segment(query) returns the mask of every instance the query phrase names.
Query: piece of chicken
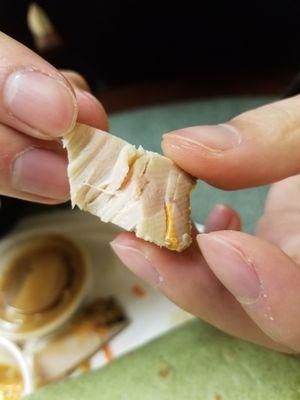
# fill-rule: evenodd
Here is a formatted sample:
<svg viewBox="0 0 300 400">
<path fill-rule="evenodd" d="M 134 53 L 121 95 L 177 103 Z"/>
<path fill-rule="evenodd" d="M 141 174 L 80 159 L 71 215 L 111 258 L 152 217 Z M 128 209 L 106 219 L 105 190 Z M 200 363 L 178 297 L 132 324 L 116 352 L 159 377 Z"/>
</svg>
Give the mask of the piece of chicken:
<svg viewBox="0 0 300 400">
<path fill-rule="evenodd" d="M 64 144 L 67 149 L 69 161 L 68 173 L 71 189 L 71 196 L 72 204 L 97 216 L 104 222 L 111 222 L 129 231 L 134 231 L 137 237 L 153 242 L 158 245 L 167 247 L 171 250 L 182 251 L 191 244 L 190 199 L 190 193 L 195 184 L 194 179 L 175 165 L 170 159 L 156 153 L 145 150 L 141 147 L 137 148 L 118 137 L 85 125 L 77 124 L 74 129 L 64 139 Z"/>
</svg>

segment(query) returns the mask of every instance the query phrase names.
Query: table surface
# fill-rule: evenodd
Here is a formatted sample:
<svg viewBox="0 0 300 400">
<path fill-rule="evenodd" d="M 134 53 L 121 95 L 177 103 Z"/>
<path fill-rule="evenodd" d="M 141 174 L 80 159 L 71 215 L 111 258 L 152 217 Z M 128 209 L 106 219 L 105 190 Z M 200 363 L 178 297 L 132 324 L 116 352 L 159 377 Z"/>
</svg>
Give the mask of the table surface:
<svg viewBox="0 0 300 400">
<path fill-rule="evenodd" d="M 101 370 L 86 374 L 72 381 L 65 380 L 37 391 L 29 400 L 186 400 L 298 400 L 300 395 L 299 374 L 300 362 L 299 358 L 278 353 L 230 337 L 202 322 L 195 321 L 173 331 L 118 360 Z"/>
</svg>

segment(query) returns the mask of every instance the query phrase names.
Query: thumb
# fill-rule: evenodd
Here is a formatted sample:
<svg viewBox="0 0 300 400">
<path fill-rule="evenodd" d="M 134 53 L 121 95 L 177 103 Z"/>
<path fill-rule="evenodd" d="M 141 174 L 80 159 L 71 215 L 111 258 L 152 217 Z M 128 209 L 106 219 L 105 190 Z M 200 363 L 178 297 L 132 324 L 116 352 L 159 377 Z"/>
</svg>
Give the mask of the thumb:
<svg viewBox="0 0 300 400">
<path fill-rule="evenodd" d="M 173 252 L 137 238 L 133 234 L 121 233 L 111 244 L 114 251 L 120 259 L 132 272 L 152 286 L 158 289 L 171 300 L 182 308 L 228 333 L 259 344 L 282 351 L 292 352 L 285 346 L 274 342 L 271 338 L 264 334 L 243 309 L 237 300 L 223 285 L 208 266 L 199 250 L 196 240 L 187 250 L 181 253 Z"/>
<path fill-rule="evenodd" d="M 81 123 L 89 125 L 107 131 L 109 130 L 108 118 L 104 108 L 100 102 L 96 97 L 91 94 L 91 90 L 87 81 L 78 73 L 74 71 L 68 70 L 62 70 L 60 71 L 63 75 L 70 83 L 75 93 L 78 107 L 77 121 Z"/>
<path fill-rule="evenodd" d="M 300 267 L 295 263 L 277 247 L 262 239 L 238 232 L 228 231 L 221 231 L 212 233 L 199 235 L 197 239 L 204 257 L 210 268 L 216 276 L 227 289 L 238 301 L 249 316 L 260 328 L 264 333 L 275 341 L 295 351 L 300 351 L 300 321 L 298 317 L 300 304 Z"/>
<path fill-rule="evenodd" d="M 227 189 L 235 189 L 263 185 L 277 181 L 300 172 L 300 157 L 299 153 L 300 139 L 300 95 L 280 101 L 246 112 L 238 116 L 224 124 L 208 126 L 191 127 L 171 132 L 164 135 L 162 146 L 164 153 L 171 158 L 182 168 L 194 176 L 220 188 Z"/>
</svg>

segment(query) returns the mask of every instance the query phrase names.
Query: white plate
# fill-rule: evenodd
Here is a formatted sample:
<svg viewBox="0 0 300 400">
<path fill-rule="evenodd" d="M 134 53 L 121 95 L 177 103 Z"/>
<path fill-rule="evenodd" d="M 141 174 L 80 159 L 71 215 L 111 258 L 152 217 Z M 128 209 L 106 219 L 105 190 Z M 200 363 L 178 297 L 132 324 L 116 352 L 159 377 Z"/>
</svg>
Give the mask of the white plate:
<svg viewBox="0 0 300 400">
<path fill-rule="evenodd" d="M 22 220 L 10 235 L 0 243 L 0 251 L 14 235 L 24 234 L 29 235 L 47 233 L 59 233 L 79 241 L 86 247 L 92 259 L 94 273 L 93 286 L 89 298 L 91 299 L 97 296 L 106 296 L 113 295 L 123 307 L 130 322 L 128 326 L 109 343 L 111 355 L 116 358 L 136 348 L 174 328 L 194 317 L 180 309 L 159 292 L 143 282 L 124 267 L 112 251 L 108 243 L 121 231 L 113 225 L 101 223 L 98 218 L 86 213 L 77 210 L 69 211 L 58 211 L 30 217 Z M 91 360 L 91 368 L 96 368 L 105 365 L 108 361 L 106 351 L 99 351 Z"/>
</svg>

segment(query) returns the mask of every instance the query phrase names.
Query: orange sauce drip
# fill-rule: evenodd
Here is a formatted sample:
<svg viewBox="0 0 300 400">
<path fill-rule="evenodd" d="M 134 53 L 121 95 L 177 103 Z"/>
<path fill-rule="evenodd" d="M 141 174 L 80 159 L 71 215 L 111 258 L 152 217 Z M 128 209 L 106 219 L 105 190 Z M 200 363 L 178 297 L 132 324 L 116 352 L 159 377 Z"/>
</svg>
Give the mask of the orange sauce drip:
<svg viewBox="0 0 300 400">
<path fill-rule="evenodd" d="M 137 285 L 133 285 L 131 289 L 132 292 L 136 297 L 141 298 L 145 297 L 146 293 L 146 292 L 141 286 Z"/>
<path fill-rule="evenodd" d="M 114 359 L 110 346 L 108 344 L 104 344 L 102 348 L 103 352 L 104 355 L 108 362 L 109 362 L 113 361 L 113 357 Z"/>
<path fill-rule="evenodd" d="M 166 233 L 165 240 L 168 245 L 169 248 L 173 250 L 177 250 L 179 246 L 179 242 L 176 236 L 173 213 L 173 205 L 171 204 L 167 204 L 165 205 L 166 213 L 166 221 L 167 229 Z"/>
</svg>

